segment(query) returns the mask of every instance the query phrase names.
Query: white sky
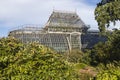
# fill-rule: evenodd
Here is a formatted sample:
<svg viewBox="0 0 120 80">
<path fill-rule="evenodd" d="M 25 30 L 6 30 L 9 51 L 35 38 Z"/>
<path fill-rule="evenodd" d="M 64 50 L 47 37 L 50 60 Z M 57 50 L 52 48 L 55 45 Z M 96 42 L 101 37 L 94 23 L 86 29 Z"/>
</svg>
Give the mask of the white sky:
<svg viewBox="0 0 120 80">
<path fill-rule="evenodd" d="M 96 4 L 101 0 L 0 0 L 0 37 L 5 36 L 7 36 L 8 33 L 11 28 L 17 27 L 21 25 L 28 24 L 37 24 L 44 25 L 47 21 L 53 10 L 53 9 L 58 10 L 72 11 L 76 11 L 77 13 L 80 17 L 85 23 L 85 24 L 90 25 L 91 25 L 92 30 L 93 29 L 97 29 L 97 23 L 94 19 L 94 10 L 96 6 Z M 117 26 L 120 25 L 120 24 L 117 24 Z"/>
</svg>

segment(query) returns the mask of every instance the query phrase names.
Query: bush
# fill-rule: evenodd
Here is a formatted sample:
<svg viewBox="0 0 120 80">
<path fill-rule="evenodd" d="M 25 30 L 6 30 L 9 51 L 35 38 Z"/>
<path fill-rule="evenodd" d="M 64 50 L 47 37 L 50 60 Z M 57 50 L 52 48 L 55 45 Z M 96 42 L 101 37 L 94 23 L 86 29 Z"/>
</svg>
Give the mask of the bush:
<svg viewBox="0 0 120 80">
<path fill-rule="evenodd" d="M 13 50 L 11 50 L 11 55 L 12 57 L 11 62 L 8 62 L 8 64 L 4 69 L 3 67 L 0 71 L 0 79 L 5 80 L 78 80 L 77 76 L 70 65 L 64 60 L 60 57 L 63 57 L 59 54 L 57 54 L 48 48 L 47 48 L 42 45 L 37 44 L 39 43 L 31 43 L 29 44 L 25 45 L 27 46 L 22 46 L 22 49 L 17 49 L 18 51 L 15 50 L 16 48 L 16 46 L 11 48 L 15 49 Z M 7 42 L 6 45 L 7 47 L 11 49 L 8 45 L 8 43 Z M 7 59 L 10 56 L 6 56 Z M 7 53 L 6 51 L 6 55 L 10 53 Z M 12 53 L 15 53 L 13 56 Z M 4 41 L 2 42 L 4 43 Z M 1 64 L 0 66 L 1 68 Z M 6 42 L 6 39 L 5 41 Z M 3 51 L 4 53 L 4 50 Z M 15 51 L 17 52 L 14 52 Z M 4 62 L 3 63 L 4 65 Z"/>
<path fill-rule="evenodd" d="M 71 62 L 76 63 L 81 62 L 83 54 L 80 50 L 72 50 L 68 55 L 68 61 Z"/>
<path fill-rule="evenodd" d="M 116 63 L 110 63 L 105 66 L 103 64 L 102 67 L 100 66 L 99 72 L 97 76 L 96 75 L 96 80 L 120 80 L 120 66 L 117 66 Z M 117 63 L 119 64 L 118 61 Z"/>
<path fill-rule="evenodd" d="M 19 50 L 21 50 L 23 48 L 23 44 L 22 44 L 16 39 L 12 37 L 8 37 L 6 38 L 1 38 L 0 41 L 0 70 L 1 70 L 5 68 L 11 63 L 12 63 L 13 59 L 16 54 L 17 52 L 18 54 Z"/>
</svg>

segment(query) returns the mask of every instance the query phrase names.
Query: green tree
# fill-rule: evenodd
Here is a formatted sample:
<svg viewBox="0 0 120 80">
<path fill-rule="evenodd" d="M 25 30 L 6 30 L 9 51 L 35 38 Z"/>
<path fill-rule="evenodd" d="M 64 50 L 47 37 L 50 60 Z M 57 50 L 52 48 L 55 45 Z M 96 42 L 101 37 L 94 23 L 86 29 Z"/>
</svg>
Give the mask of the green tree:
<svg viewBox="0 0 120 80">
<path fill-rule="evenodd" d="M 117 30 L 115 31 L 108 36 L 108 41 L 107 41 L 104 43 L 100 43 L 95 46 L 94 47 L 91 51 L 90 54 L 91 52 L 91 57 L 92 61 L 91 59 L 92 63 L 100 64 L 98 63 L 102 62 L 100 63 L 105 63 L 105 64 L 109 62 L 113 62 L 115 60 L 116 61 L 120 61 L 120 30 Z"/>
<path fill-rule="evenodd" d="M 120 59 L 120 30 L 117 30 L 113 32 L 108 38 L 108 40 L 107 44 L 111 44 L 109 45 L 110 49 L 109 53 L 110 55 L 110 60 L 113 61 L 114 60 L 119 61 Z"/>
<path fill-rule="evenodd" d="M 105 31 L 106 27 L 109 27 L 110 23 L 110 22 L 114 22 L 114 25 L 116 21 L 120 20 L 120 7 L 119 3 L 120 5 L 120 0 L 100 0 L 102 1 L 98 3 L 96 8 L 95 11 L 95 19 L 97 20 L 99 28 L 100 31 L 103 32 Z"/>
</svg>

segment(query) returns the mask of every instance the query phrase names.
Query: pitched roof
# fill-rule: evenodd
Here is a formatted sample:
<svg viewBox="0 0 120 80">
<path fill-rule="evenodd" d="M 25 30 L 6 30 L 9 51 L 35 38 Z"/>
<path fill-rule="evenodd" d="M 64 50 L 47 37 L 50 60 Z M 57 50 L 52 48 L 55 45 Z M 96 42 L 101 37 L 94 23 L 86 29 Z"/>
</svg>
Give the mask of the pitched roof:
<svg viewBox="0 0 120 80">
<path fill-rule="evenodd" d="M 48 28 L 48 26 L 57 27 L 79 27 L 80 28 L 85 27 L 85 24 L 80 18 L 77 14 L 76 12 L 72 12 L 58 11 L 53 11 L 53 12 L 50 17 L 46 25 Z"/>
</svg>

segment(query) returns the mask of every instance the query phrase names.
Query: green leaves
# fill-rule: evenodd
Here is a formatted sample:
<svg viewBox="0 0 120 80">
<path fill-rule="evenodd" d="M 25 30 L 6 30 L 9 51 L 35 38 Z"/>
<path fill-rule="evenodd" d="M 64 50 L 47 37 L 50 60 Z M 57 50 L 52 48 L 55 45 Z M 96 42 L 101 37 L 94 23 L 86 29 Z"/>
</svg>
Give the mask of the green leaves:
<svg viewBox="0 0 120 80">
<path fill-rule="evenodd" d="M 0 79 L 9 80 L 70 80 L 72 79 L 77 80 L 76 74 L 74 72 L 71 65 L 70 65 L 64 60 L 60 54 L 58 54 L 50 49 L 44 46 L 37 43 L 32 43 L 24 45 L 25 44 L 18 43 L 20 42 L 13 38 L 2 38 L 4 39 L 0 39 L 0 58 Z"/>
<path fill-rule="evenodd" d="M 11 62 L 12 64 L 13 58 L 18 51 L 22 49 L 23 45 L 17 40 L 15 38 L 9 37 L 8 38 L 4 38 L 0 39 L 0 70 L 6 68 Z"/>
<path fill-rule="evenodd" d="M 119 6 L 120 2 L 119 0 L 108 0 L 110 1 L 103 4 L 103 1 L 105 0 L 102 0 L 97 6 L 95 10 L 95 19 L 97 20 L 99 28 L 101 32 L 105 32 L 106 28 L 109 27 L 111 21 L 112 22 L 115 24 L 115 21 L 120 20 L 120 4 Z"/>
<path fill-rule="evenodd" d="M 104 43 L 99 43 L 95 46 L 94 47 L 91 51 L 90 54 L 91 52 L 91 57 L 92 61 L 91 59 L 92 63 L 97 64 L 102 63 L 107 64 L 105 63 L 116 61 L 120 61 L 120 30 L 117 30 L 113 32 L 108 35 L 108 41 L 107 41 Z"/>
<path fill-rule="evenodd" d="M 109 63 L 111 64 L 107 64 L 105 68 L 106 69 L 98 70 L 100 71 L 97 76 L 96 79 L 97 80 L 120 80 L 120 67 L 115 65 L 112 63 L 113 64 Z M 119 64 L 118 62 L 117 64 Z"/>
</svg>

